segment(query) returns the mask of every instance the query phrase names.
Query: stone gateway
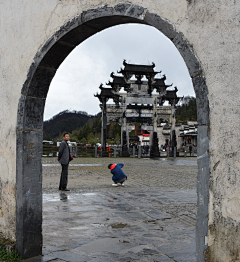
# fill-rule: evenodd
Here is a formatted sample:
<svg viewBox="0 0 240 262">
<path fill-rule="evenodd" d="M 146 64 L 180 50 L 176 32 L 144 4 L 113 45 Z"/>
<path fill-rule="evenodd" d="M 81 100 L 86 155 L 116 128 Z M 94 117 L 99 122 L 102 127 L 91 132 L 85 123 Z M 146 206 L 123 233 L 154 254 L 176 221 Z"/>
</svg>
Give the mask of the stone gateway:
<svg viewBox="0 0 240 262">
<path fill-rule="evenodd" d="M 1 18 L 0 81 L 1 94 L 0 99 L 1 112 L 0 119 L 1 136 L 0 165 L 1 192 L 0 219 L 1 230 L 4 237 L 16 242 L 18 251 L 25 258 L 42 254 L 42 176 L 41 165 L 43 116 L 45 101 L 50 83 L 59 66 L 73 49 L 89 37 L 111 26 L 129 23 L 140 23 L 155 27 L 173 42 L 185 61 L 196 93 L 198 112 L 198 176 L 197 180 L 198 208 L 196 235 L 197 261 L 223 262 L 240 260 L 239 207 L 240 197 L 239 126 L 239 104 L 240 24 L 239 20 L 240 2 L 235 0 L 206 0 L 202 1 L 190 0 L 133 0 L 129 1 L 119 0 L 32 0 L 0 1 Z"/>
<path fill-rule="evenodd" d="M 107 128 L 107 124 L 111 122 L 115 122 L 121 125 L 121 151 L 120 155 L 123 157 L 129 157 L 129 126 L 139 123 L 152 126 L 151 141 L 151 152 L 150 157 L 155 159 L 160 157 L 157 129 L 163 123 L 170 123 L 172 127 L 170 143 L 173 144 L 174 139 L 172 134 L 175 133 L 175 119 L 176 105 L 181 97 L 177 97 L 177 87 L 172 90 L 166 90 L 173 85 L 165 85 L 166 76 L 156 78 L 156 75 L 161 73 L 154 70 L 156 64 L 148 65 L 143 65 L 129 64 L 124 60 L 123 64 L 124 68 L 117 72 L 123 76 L 117 76 L 111 73 L 112 82 L 106 84 L 112 88 L 103 87 L 103 84 L 100 85 L 100 94 L 93 95 L 99 99 L 102 112 L 101 146 L 100 156 L 104 157 L 109 155 L 106 149 Z M 114 104 L 107 104 L 109 99 L 113 99 Z M 166 100 L 171 106 L 162 106 Z M 147 81 L 141 81 L 144 76 L 146 77 Z M 134 74 L 136 80 L 130 80 Z M 158 94 L 152 94 L 155 89 Z M 121 92 L 122 87 L 126 93 Z M 172 149 L 170 153 L 174 153 Z"/>
</svg>

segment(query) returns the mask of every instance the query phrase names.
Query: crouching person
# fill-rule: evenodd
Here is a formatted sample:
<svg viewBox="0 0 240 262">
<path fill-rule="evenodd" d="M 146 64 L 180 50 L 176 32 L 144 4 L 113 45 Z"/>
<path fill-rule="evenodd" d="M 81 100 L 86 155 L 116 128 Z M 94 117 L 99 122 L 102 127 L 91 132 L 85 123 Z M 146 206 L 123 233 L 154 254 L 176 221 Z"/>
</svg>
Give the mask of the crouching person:
<svg viewBox="0 0 240 262">
<path fill-rule="evenodd" d="M 111 171 L 112 175 L 113 173 L 112 179 L 114 183 L 113 182 L 112 186 L 118 186 L 118 182 L 121 186 L 125 186 L 124 185 L 125 180 L 127 180 L 127 177 L 122 170 L 122 167 L 125 165 L 123 164 L 109 164 L 108 167 Z"/>
</svg>

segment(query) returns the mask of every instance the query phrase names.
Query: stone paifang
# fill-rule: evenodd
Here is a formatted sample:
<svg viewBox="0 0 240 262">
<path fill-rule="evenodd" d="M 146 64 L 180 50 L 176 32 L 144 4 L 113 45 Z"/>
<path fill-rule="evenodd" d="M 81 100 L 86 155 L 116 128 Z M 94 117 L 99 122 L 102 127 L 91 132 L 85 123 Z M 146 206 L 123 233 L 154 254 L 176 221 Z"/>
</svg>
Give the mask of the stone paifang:
<svg viewBox="0 0 240 262">
<path fill-rule="evenodd" d="M 155 76 L 161 73 L 154 70 L 156 64 L 148 65 L 143 65 L 129 64 L 124 60 L 123 65 L 125 66 L 117 73 L 121 76 L 117 76 L 111 73 L 112 81 L 106 84 L 112 88 L 104 88 L 102 83 L 100 86 L 101 92 L 95 95 L 101 102 L 100 106 L 102 111 L 101 152 L 101 156 L 108 156 L 106 149 L 107 130 L 106 129 L 107 123 L 114 122 L 118 122 L 121 126 L 121 156 L 129 156 L 129 133 L 128 126 L 139 123 L 149 125 L 153 127 L 151 134 L 151 151 L 150 158 L 157 158 L 160 156 L 158 138 L 157 134 L 158 128 L 163 122 L 171 124 L 171 135 L 170 144 L 172 148 L 171 152 L 173 152 L 173 147 L 176 146 L 176 142 L 173 142 L 173 135 L 175 132 L 175 117 L 176 105 L 180 99 L 177 95 L 178 88 L 176 87 L 172 90 L 166 90 L 173 85 L 165 85 L 166 76 L 159 78 Z M 107 104 L 109 99 L 113 99 L 115 104 Z M 170 106 L 165 106 L 163 105 L 167 100 Z M 152 94 L 154 90 L 159 94 Z M 122 88 L 126 93 L 121 92 Z M 147 81 L 143 81 L 144 76 Z"/>
</svg>

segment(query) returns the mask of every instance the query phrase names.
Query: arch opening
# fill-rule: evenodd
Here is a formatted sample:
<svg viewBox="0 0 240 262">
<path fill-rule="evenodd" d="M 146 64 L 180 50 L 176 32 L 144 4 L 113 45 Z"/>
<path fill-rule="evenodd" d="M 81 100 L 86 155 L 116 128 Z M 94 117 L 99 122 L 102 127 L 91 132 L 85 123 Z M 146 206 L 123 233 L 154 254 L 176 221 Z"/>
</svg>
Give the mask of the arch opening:
<svg viewBox="0 0 240 262">
<path fill-rule="evenodd" d="M 49 39 L 35 56 L 34 61 L 29 70 L 27 79 L 22 89 L 22 95 L 19 102 L 17 130 L 17 208 L 16 212 L 17 222 L 17 248 L 23 258 L 32 257 L 41 254 L 42 250 L 42 164 L 41 166 L 43 117 L 45 102 L 50 84 L 59 66 L 73 49 L 87 38 L 111 26 L 128 23 L 141 23 L 153 26 L 166 35 L 176 46 L 183 58 L 188 68 L 193 84 L 197 100 L 199 129 L 198 130 L 198 155 L 200 156 L 198 160 L 198 211 L 196 240 L 197 248 L 197 257 L 203 261 L 203 254 L 206 247 L 204 241 L 208 231 L 207 223 L 208 207 L 208 199 L 209 159 L 206 153 L 209 147 L 208 134 L 208 122 L 209 110 L 207 94 L 208 94 L 206 83 L 204 78 L 201 74 L 200 64 L 182 33 L 176 31 L 172 25 L 158 16 L 149 12 L 145 9 L 141 7 L 128 4 L 119 4 L 113 8 L 107 7 L 90 10 L 75 18 L 64 25 Z"/>
</svg>

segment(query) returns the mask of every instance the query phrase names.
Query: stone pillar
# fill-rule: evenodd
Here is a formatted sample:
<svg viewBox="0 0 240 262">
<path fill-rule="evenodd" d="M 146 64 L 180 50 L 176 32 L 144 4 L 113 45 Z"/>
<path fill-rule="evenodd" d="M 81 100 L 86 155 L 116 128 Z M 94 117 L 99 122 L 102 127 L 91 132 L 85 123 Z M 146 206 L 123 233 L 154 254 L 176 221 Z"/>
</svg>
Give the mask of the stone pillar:
<svg viewBox="0 0 240 262">
<path fill-rule="evenodd" d="M 159 145 L 158 141 L 157 128 L 157 108 L 156 110 L 157 105 L 157 101 L 155 100 L 153 103 L 154 108 L 153 109 L 153 133 L 151 133 L 151 139 L 150 154 L 150 158 L 157 159 L 160 157 Z"/>
<path fill-rule="evenodd" d="M 128 157 L 130 156 L 128 146 L 127 132 L 126 117 L 123 117 L 123 122 L 121 132 L 121 156 L 124 157 Z"/>
<path fill-rule="evenodd" d="M 177 147 L 176 136 L 175 129 L 172 129 L 170 135 L 170 140 L 169 151 L 169 155 L 170 157 L 174 157 L 174 148 Z"/>
<path fill-rule="evenodd" d="M 170 136 L 170 140 L 169 155 L 170 157 L 174 157 L 174 148 L 177 147 L 177 142 L 175 128 L 175 121 L 176 123 L 175 116 L 175 112 L 176 110 L 174 104 L 172 107 L 172 115 L 171 120 L 172 124 Z"/>
<path fill-rule="evenodd" d="M 126 136 L 127 142 L 128 152 L 129 150 L 129 129 L 127 124 L 126 127 Z"/>
<path fill-rule="evenodd" d="M 140 159 L 142 154 L 142 152 L 141 143 L 139 141 L 138 150 L 138 159 Z"/>
<path fill-rule="evenodd" d="M 130 156 L 127 144 L 127 136 L 126 131 L 123 131 L 122 134 L 122 149 L 121 156 L 124 157 L 128 157 Z"/>
<path fill-rule="evenodd" d="M 153 132 L 151 142 L 152 140 L 151 144 L 150 153 L 150 158 L 157 159 L 160 157 L 160 153 L 159 149 L 158 142 L 157 132 Z"/>
<path fill-rule="evenodd" d="M 117 149 L 115 144 L 114 149 L 114 158 L 116 158 L 116 153 Z"/>
<path fill-rule="evenodd" d="M 103 100 L 102 109 L 102 121 L 101 138 L 101 152 L 100 156 L 103 157 L 108 157 L 108 153 L 106 149 L 107 130 L 107 122 L 106 105 L 106 99 Z"/>
<path fill-rule="evenodd" d="M 17 240 L 16 238 L 17 246 L 17 250 L 23 258 L 33 257 L 42 254 L 42 165 L 41 161 L 42 151 L 42 131 L 40 130 L 33 131 L 23 130 L 19 130 L 17 133 L 17 145 L 18 149 L 17 162 L 17 193 L 16 222 Z"/>
</svg>

